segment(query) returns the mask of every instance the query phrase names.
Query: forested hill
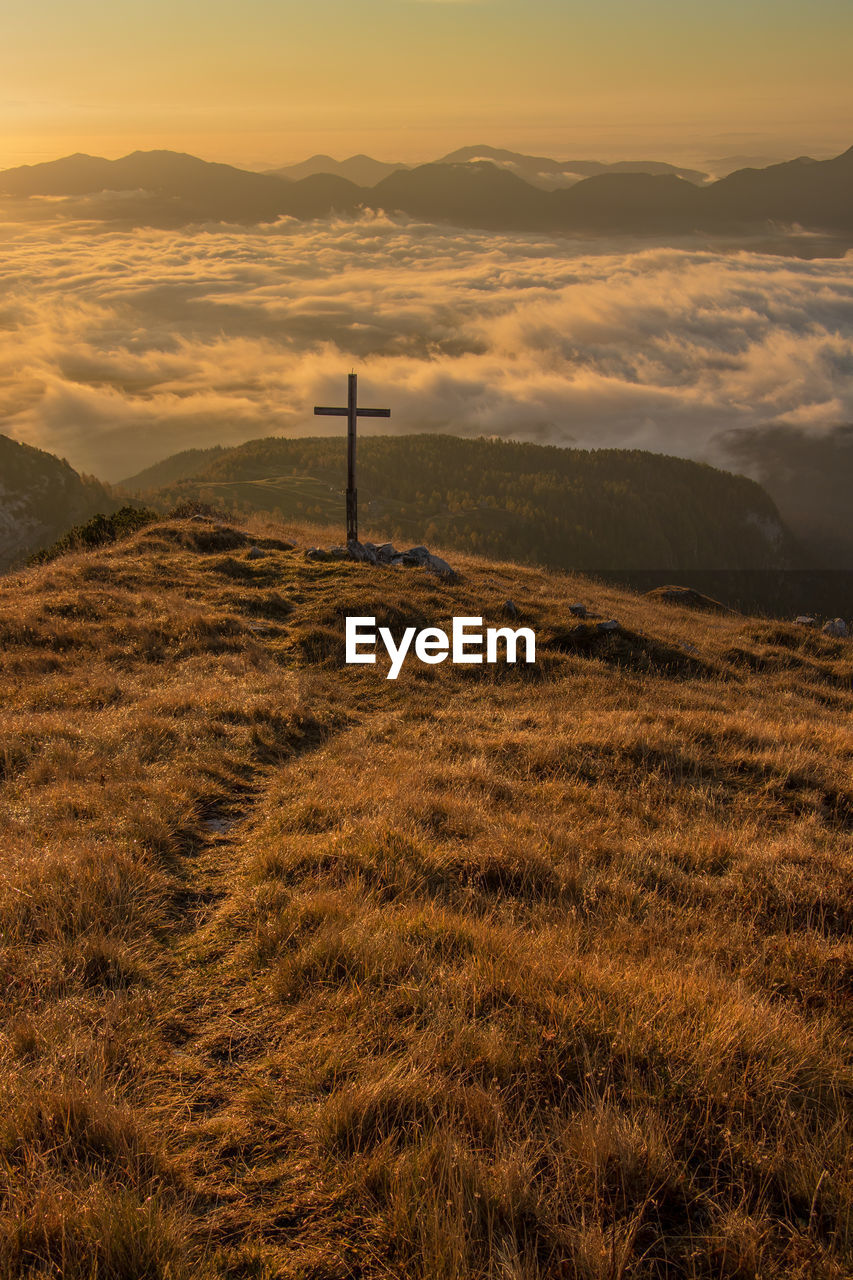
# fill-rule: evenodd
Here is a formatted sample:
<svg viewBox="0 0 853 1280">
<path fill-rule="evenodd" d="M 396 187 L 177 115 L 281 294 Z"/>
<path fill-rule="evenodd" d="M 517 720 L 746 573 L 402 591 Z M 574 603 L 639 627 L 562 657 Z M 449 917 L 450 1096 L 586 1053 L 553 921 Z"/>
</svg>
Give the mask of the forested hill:
<svg viewBox="0 0 853 1280">
<path fill-rule="evenodd" d="M 95 514 L 112 512 L 119 505 L 99 482 L 91 477 L 81 476 L 63 459 L 0 434 L 0 572 L 24 561 L 28 555 L 55 540 L 75 524 L 86 521 Z"/>
<path fill-rule="evenodd" d="M 771 499 L 756 482 L 697 463 L 637 450 L 581 450 L 433 434 L 365 437 L 359 442 L 358 477 L 361 534 L 367 538 L 431 543 L 496 557 L 576 569 L 746 569 L 787 567 L 796 561 L 796 549 Z M 282 518 L 341 523 L 345 480 L 345 440 L 328 438 L 259 439 L 230 450 L 197 451 L 171 458 L 124 483 L 130 491 L 165 508 L 181 500 L 197 499 L 234 511 L 268 511 Z"/>
</svg>

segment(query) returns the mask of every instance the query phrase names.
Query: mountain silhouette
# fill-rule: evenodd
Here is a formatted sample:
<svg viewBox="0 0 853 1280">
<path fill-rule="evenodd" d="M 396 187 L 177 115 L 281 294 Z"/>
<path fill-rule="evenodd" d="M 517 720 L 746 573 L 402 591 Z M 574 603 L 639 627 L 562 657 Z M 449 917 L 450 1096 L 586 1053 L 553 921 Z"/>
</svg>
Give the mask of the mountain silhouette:
<svg viewBox="0 0 853 1280">
<path fill-rule="evenodd" d="M 544 157 L 531 156 L 483 144 L 461 148 L 433 162 L 440 165 L 487 162 L 504 169 L 532 185 L 545 190 L 564 188 L 588 177 L 608 172 L 623 172 L 674 175 L 696 183 L 703 183 L 708 178 L 706 173 L 656 161 L 624 161 L 609 163 L 592 160 L 576 160 L 560 161 Z M 338 162 L 326 154 L 319 154 L 297 164 L 275 167 L 264 172 L 296 181 L 321 173 L 343 177 L 359 186 L 372 187 L 394 172 L 412 169 L 413 165 L 401 163 L 386 163 L 362 154 Z"/>
<path fill-rule="evenodd" d="M 296 181 L 319 174 L 333 175 L 344 178 L 358 186 L 371 187 L 395 171 L 412 167 L 402 163 L 388 163 L 379 161 L 363 154 L 355 155 L 339 162 L 327 155 L 319 154 L 295 165 L 283 166 L 268 170 L 270 174 Z"/>
<path fill-rule="evenodd" d="M 556 220 L 562 228 L 578 230 L 655 232 L 660 230 L 688 232 L 703 226 L 703 191 L 685 180 L 671 175 L 657 175 L 608 173 L 590 178 L 567 190 L 552 193 L 553 206 L 558 212 Z"/>
<path fill-rule="evenodd" d="M 3 189 L 11 194 L 30 195 L 79 195 L 106 190 L 125 190 L 142 189 L 174 195 L 196 196 L 202 193 L 213 194 L 237 186 L 243 192 L 273 190 L 275 184 L 267 175 L 255 173 L 224 164 L 205 161 L 191 155 L 164 150 L 138 151 L 113 161 L 78 153 L 59 160 L 6 170 L 0 174 Z"/>
<path fill-rule="evenodd" d="M 538 229 L 556 225 L 549 196 L 511 173 L 486 162 L 467 164 L 429 164 L 406 171 L 397 171 L 381 181 L 371 192 L 371 203 L 429 221 L 448 221 L 491 229 Z"/>
<path fill-rule="evenodd" d="M 584 178 L 607 173 L 641 173 L 657 175 L 673 175 L 699 184 L 707 180 L 707 174 L 697 170 L 684 168 L 657 161 L 624 161 L 609 163 L 592 160 L 574 160 L 558 161 L 545 157 L 538 157 L 486 145 L 461 148 L 443 157 L 438 163 L 468 163 L 485 160 L 505 168 L 531 184 L 547 190 L 562 188 L 580 181 Z"/>
<path fill-rule="evenodd" d="M 745 168 L 734 172 L 710 186 L 705 193 L 706 207 L 721 224 L 729 220 L 741 222 L 769 221 L 800 224 L 806 227 L 848 231 L 853 229 L 853 146 L 837 157 L 822 162 L 804 157 L 759 169 Z"/>
<path fill-rule="evenodd" d="M 168 151 L 136 152 L 114 161 L 79 154 L 59 160 L 0 172 L 0 190 L 12 195 L 85 196 L 101 193 L 139 192 L 135 207 L 125 199 L 102 207 L 120 217 L 136 216 L 143 221 L 156 223 L 216 219 L 252 223 L 289 215 L 302 218 L 326 217 L 331 211 L 352 212 L 360 205 L 360 188 L 335 176 L 318 174 L 295 183 L 278 176 L 239 169 L 229 165 L 204 161 L 194 156 Z"/>
<path fill-rule="evenodd" d="M 569 187 L 545 191 L 489 159 L 397 168 L 371 187 L 359 185 L 338 174 L 315 173 L 295 181 L 277 174 L 261 174 L 168 151 L 138 152 L 114 161 L 83 155 L 0 172 L 0 193 L 18 197 L 65 196 L 70 202 L 64 213 L 150 225 L 176 225 L 205 220 L 257 223 L 285 216 L 313 219 L 371 208 L 432 221 L 496 230 L 569 232 L 591 234 L 621 231 L 647 234 L 732 233 L 796 226 L 837 235 L 853 234 L 853 148 L 830 160 L 818 161 L 805 157 L 760 169 L 743 169 L 702 187 L 675 173 L 630 173 L 621 168 L 587 177 Z"/>
</svg>

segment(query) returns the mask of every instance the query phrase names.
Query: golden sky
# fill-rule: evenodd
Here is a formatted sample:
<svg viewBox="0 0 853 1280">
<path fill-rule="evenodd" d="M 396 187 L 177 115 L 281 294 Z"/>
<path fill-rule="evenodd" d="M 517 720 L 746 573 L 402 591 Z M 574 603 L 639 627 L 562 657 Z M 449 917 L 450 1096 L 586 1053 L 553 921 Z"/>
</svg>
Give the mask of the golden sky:
<svg viewBox="0 0 853 1280">
<path fill-rule="evenodd" d="M 742 152 L 831 154 L 853 143 L 853 2 L 847 0 L 567 0 L 152 0 L 33 0 L 7 9 L 2 19 L 0 168 L 82 151 L 114 157 L 138 148 L 169 148 L 248 165 L 289 163 L 321 150 L 341 158 L 360 150 L 389 160 L 427 160 L 466 143 L 482 142 L 568 158 L 649 156 L 697 159 Z"/>
</svg>

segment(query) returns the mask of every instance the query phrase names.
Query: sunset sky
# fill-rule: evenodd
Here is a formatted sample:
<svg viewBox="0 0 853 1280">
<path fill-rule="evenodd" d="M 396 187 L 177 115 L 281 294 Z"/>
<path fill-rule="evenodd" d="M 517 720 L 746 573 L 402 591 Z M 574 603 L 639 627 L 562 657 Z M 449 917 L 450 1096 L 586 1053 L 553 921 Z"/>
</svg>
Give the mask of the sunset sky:
<svg viewBox="0 0 853 1280">
<path fill-rule="evenodd" d="M 7 6 L 2 22 L 0 167 L 43 160 L 80 150 L 115 157 L 137 148 L 165 147 L 248 165 L 287 163 L 321 151 L 340 157 L 362 150 L 384 159 L 427 160 L 464 143 L 483 142 L 567 157 L 655 156 L 698 159 L 741 152 L 788 156 L 803 150 L 825 156 L 853 142 L 850 66 L 853 58 L 853 6 L 849 0 L 624 0 L 433 0 L 170 0 L 30 0 L 29 5 Z"/>
</svg>

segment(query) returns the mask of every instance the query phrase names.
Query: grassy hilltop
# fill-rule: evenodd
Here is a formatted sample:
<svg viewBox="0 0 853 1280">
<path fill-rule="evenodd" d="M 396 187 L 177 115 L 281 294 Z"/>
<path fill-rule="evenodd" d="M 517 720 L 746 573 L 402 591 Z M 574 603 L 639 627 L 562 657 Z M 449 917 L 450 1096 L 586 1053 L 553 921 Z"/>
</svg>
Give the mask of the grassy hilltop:
<svg viewBox="0 0 853 1280">
<path fill-rule="evenodd" d="M 455 556 L 460 582 L 345 563 L 311 564 L 274 529 L 253 529 L 264 557 L 249 560 L 247 536 L 202 522 L 154 523 L 109 548 L 73 554 L 0 582 L 4 727 L 0 750 L 0 945 L 3 1015 L 0 1064 L 0 1277 L 61 1276 L 71 1280 L 213 1277 L 629 1280 L 635 1278 L 848 1277 L 853 1269 L 850 1000 L 853 983 L 853 644 L 780 623 L 685 609 L 553 572 Z M 508 595 L 539 637 L 536 669 L 407 667 L 394 683 L 377 668 L 342 667 L 343 615 L 373 614 L 393 628 L 477 614 L 498 625 Z M 586 603 L 593 621 L 576 625 L 567 606 Z M 598 634 L 594 618 L 618 618 L 620 631 Z"/>
</svg>

